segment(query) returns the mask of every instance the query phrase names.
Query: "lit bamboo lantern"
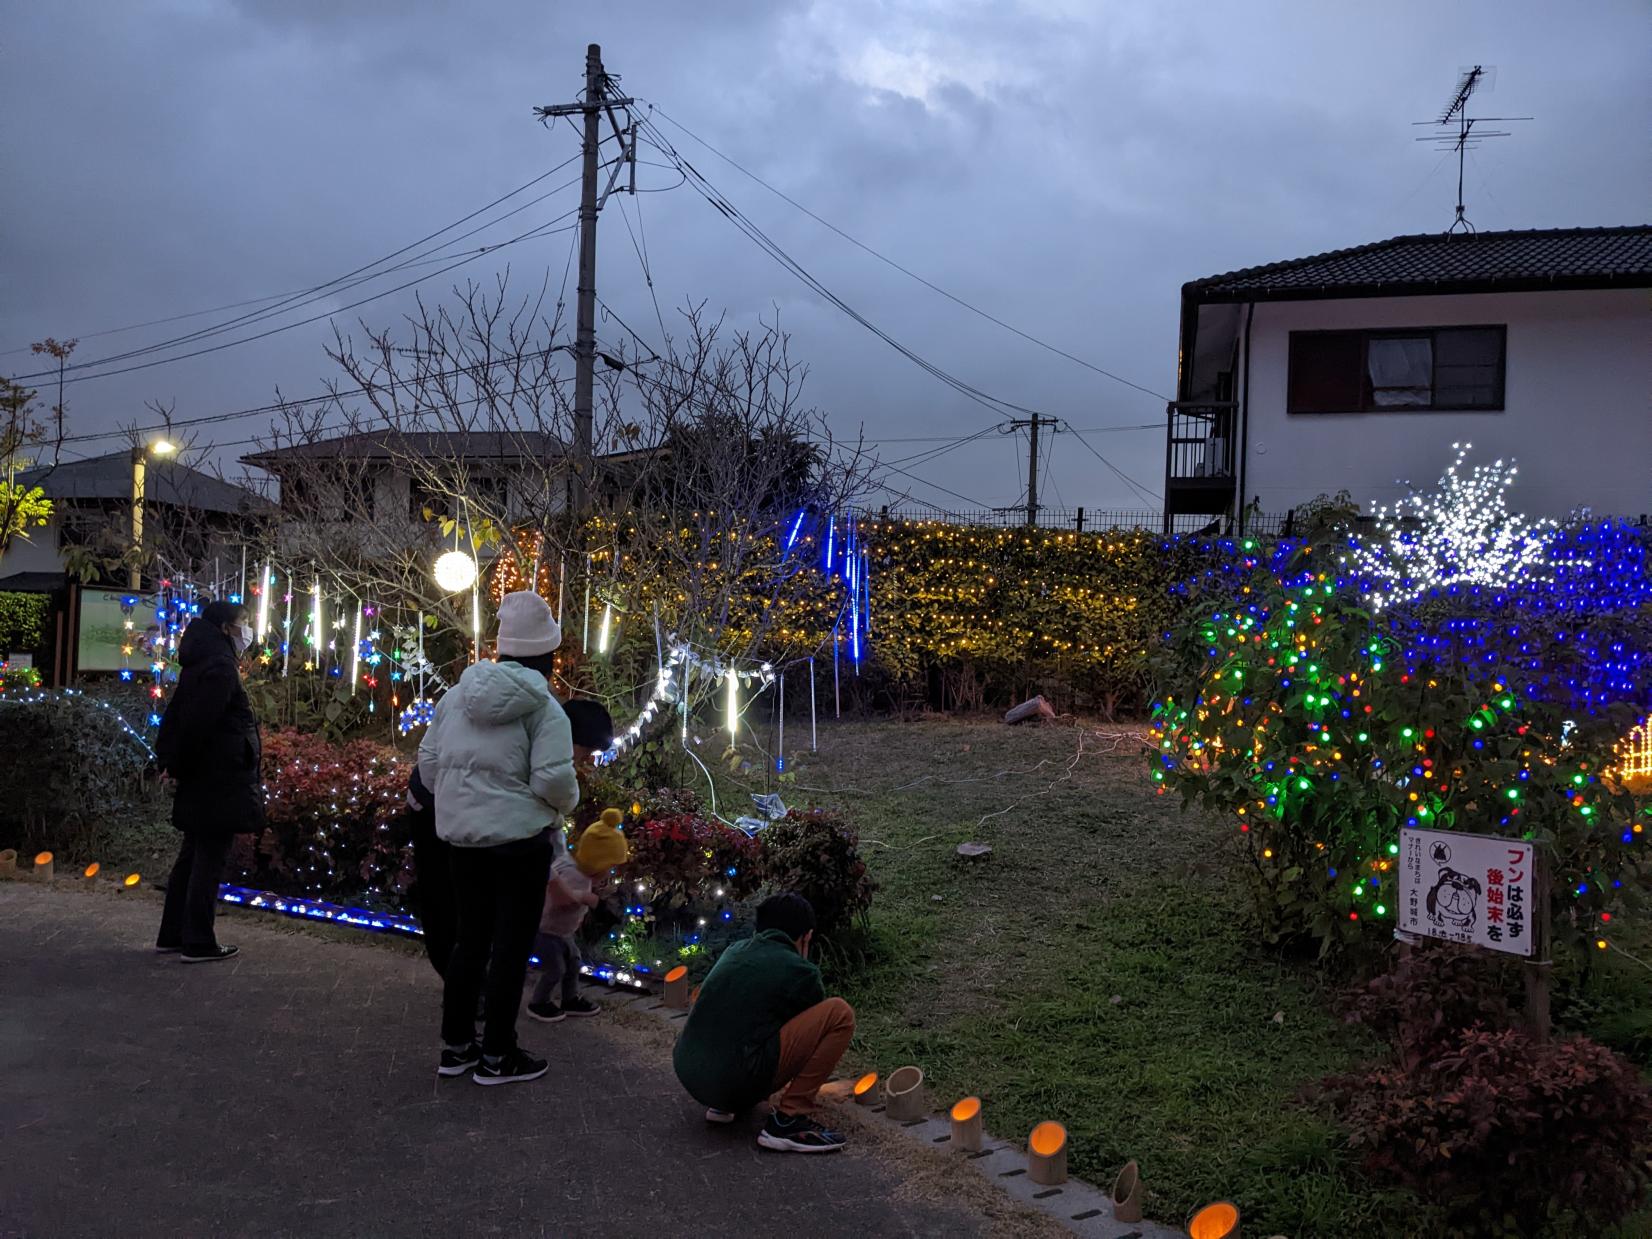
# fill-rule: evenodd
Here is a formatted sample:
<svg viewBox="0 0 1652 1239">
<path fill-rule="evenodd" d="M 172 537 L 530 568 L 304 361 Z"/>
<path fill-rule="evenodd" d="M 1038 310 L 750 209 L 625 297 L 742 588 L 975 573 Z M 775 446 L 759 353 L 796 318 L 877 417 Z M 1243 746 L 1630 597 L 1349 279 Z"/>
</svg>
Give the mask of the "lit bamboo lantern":
<svg viewBox="0 0 1652 1239">
<path fill-rule="evenodd" d="M 863 1106 L 872 1104 L 876 1097 L 875 1088 L 879 1079 L 877 1072 L 869 1072 L 854 1082 L 852 1093 L 855 1103 Z"/>
<path fill-rule="evenodd" d="M 9 877 L 14 876 L 16 872 L 17 853 L 15 849 L 8 848 L 0 851 L 0 876 Z"/>
<path fill-rule="evenodd" d="M 94 879 L 99 872 L 101 867 L 99 863 L 93 862 L 86 867 L 83 872 L 84 879 Z"/>
<path fill-rule="evenodd" d="M 664 982 L 664 1002 L 666 1006 L 675 1009 L 687 1009 L 689 1005 L 689 995 L 688 972 L 686 965 L 678 965 L 667 972 Z"/>
<path fill-rule="evenodd" d="M 982 1107 L 980 1099 L 976 1097 L 967 1097 L 954 1104 L 950 1112 L 953 1146 L 964 1151 L 975 1152 L 980 1150 L 983 1142 Z"/>
<path fill-rule="evenodd" d="M 35 877 L 41 880 L 50 880 L 54 875 L 54 861 L 53 854 L 49 851 L 42 851 L 35 856 L 33 873 Z"/>
<path fill-rule="evenodd" d="M 1137 1222 L 1142 1220 L 1142 1191 L 1138 1163 L 1133 1160 L 1127 1163 L 1116 1178 L 1112 1193 L 1111 1202 L 1116 1220 L 1123 1222 Z"/>
<path fill-rule="evenodd" d="M 1052 1186 L 1064 1183 L 1067 1178 L 1067 1132 L 1061 1123 L 1046 1120 L 1035 1126 L 1028 1138 L 1028 1179 L 1042 1186 Z"/>
<path fill-rule="evenodd" d="M 885 1086 L 887 1114 L 900 1122 L 924 1118 L 924 1103 L 922 1087 L 924 1078 L 923 1070 L 916 1066 L 903 1066 L 892 1073 Z"/>
<path fill-rule="evenodd" d="M 1220 1201 L 1200 1208 L 1189 1219 L 1187 1232 L 1191 1239 L 1240 1239 L 1240 1212 L 1232 1202 Z"/>
<path fill-rule="evenodd" d="M 139 873 L 134 872 L 125 877 L 122 883 L 122 889 L 132 889 L 138 886 L 142 878 Z"/>
</svg>

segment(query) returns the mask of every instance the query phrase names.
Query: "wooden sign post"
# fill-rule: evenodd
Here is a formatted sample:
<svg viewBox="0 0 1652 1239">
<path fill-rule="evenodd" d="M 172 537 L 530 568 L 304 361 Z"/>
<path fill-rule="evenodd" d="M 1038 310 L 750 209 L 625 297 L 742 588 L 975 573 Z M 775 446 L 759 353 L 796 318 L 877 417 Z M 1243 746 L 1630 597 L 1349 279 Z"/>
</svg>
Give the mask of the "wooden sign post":
<svg viewBox="0 0 1652 1239">
<path fill-rule="evenodd" d="M 1523 958 L 1527 1021 L 1536 1035 L 1545 1039 L 1550 1033 L 1550 877 L 1545 859 L 1531 840 L 1455 832 L 1407 828 L 1401 832 L 1396 936 L 1403 944 L 1429 937 Z"/>
</svg>

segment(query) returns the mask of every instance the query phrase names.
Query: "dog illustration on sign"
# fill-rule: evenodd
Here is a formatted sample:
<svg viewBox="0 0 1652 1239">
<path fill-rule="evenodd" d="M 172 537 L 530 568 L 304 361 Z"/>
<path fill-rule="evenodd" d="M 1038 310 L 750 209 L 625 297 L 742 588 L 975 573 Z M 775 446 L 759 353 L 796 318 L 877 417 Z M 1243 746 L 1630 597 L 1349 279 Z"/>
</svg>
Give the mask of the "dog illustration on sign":
<svg viewBox="0 0 1652 1239">
<path fill-rule="evenodd" d="M 1436 881 L 1426 897 L 1426 907 L 1429 918 L 1436 926 L 1453 928 L 1462 931 L 1472 930 L 1478 918 L 1478 903 L 1482 890 L 1479 881 L 1443 865 L 1437 872 Z"/>
</svg>

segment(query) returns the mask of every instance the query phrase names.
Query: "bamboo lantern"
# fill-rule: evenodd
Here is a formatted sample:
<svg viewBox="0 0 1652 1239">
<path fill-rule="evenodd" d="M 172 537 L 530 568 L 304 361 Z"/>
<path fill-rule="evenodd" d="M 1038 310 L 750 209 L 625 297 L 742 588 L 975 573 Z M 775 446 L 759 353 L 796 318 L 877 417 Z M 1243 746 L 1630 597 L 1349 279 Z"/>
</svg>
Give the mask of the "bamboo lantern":
<svg viewBox="0 0 1652 1239">
<path fill-rule="evenodd" d="M 101 867 L 99 863 L 93 862 L 86 867 L 83 872 L 83 878 L 90 880 L 95 878 L 98 874 Z"/>
<path fill-rule="evenodd" d="M 667 1007 L 675 1009 L 686 1009 L 690 1006 L 688 976 L 688 968 L 684 965 L 678 965 L 666 973 L 664 984 L 664 1002 Z"/>
<path fill-rule="evenodd" d="M 876 1097 L 876 1086 L 880 1076 L 875 1072 L 869 1072 L 855 1081 L 852 1091 L 852 1095 L 856 1104 L 864 1106 L 872 1104 Z"/>
<path fill-rule="evenodd" d="M 8 848 L 0 851 L 0 876 L 8 877 L 15 876 L 17 864 L 17 853 L 15 849 Z"/>
<path fill-rule="evenodd" d="M 135 888 L 139 885 L 141 878 L 139 873 L 134 872 L 127 875 L 122 882 L 122 888 L 127 890 Z"/>
<path fill-rule="evenodd" d="M 885 1086 L 887 1107 L 886 1112 L 890 1117 L 899 1121 L 909 1121 L 924 1118 L 923 1080 L 924 1076 L 922 1069 L 916 1066 L 903 1066 L 892 1073 Z"/>
<path fill-rule="evenodd" d="M 1111 1196 L 1112 1207 L 1116 1220 L 1123 1222 L 1138 1222 L 1142 1220 L 1142 1190 L 1138 1162 L 1128 1161 L 1115 1180 Z"/>
<path fill-rule="evenodd" d="M 1240 1212 L 1235 1205 L 1227 1201 L 1220 1201 L 1200 1208 L 1189 1219 L 1187 1230 L 1190 1239 L 1240 1239 Z"/>
<path fill-rule="evenodd" d="M 983 1142 L 982 1107 L 980 1099 L 976 1097 L 968 1097 L 956 1103 L 951 1109 L 950 1114 L 953 1146 L 963 1151 L 976 1152 L 980 1150 Z"/>
<path fill-rule="evenodd" d="M 49 851 L 42 851 L 35 856 L 33 872 L 36 878 L 44 881 L 52 879 L 54 875 L 54 861 L 53 854 Z"/>
<path fill-rule="evenodd" d="M 1035 1126 L 1028 1138 L 1028 1176 L 1030 1181 L 1045 1186 L 1056 1186 L 1067 1180 L 1067 1132 L 1060 1123 L 1046 1120 Z"/>
</svg>

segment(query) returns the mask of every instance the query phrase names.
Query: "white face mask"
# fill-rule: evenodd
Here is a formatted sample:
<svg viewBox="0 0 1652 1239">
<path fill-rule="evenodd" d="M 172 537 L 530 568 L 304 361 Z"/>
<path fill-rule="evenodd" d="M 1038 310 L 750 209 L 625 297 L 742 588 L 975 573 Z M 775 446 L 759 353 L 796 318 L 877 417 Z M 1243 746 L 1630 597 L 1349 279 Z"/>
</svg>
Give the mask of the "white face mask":
<svg viewBox="0 0 1652 1239">
<path fill-rule="evenodd" d="M 254 632 L 250 627 L 244 624 L 238 624 L 232 629 L 231 638 L 235 651 L 238 656 L 245 653 L 252 644 L 254 639 Z"/>
</svg>

